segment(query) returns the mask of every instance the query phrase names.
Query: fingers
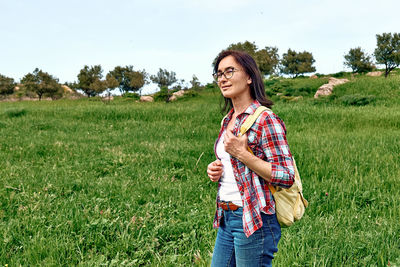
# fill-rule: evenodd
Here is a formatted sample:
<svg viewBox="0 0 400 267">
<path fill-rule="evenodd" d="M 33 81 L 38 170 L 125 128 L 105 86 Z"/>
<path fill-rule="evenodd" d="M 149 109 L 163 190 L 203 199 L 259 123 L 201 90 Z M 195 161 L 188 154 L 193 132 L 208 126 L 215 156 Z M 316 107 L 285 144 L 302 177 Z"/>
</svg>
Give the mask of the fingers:
<svg viewBox="0 0 400 267">
<path fill-rule="evenodd" d="M 224 136 L 224 141 L 225 145 L 227 142 L 228 144 L 234 142 L 236 141 L 234 140 L 243 140 L 245 137 L 247 140 L 247 133 L 243 134 L 243 135 L 238 137 L 234 135 L 232 131 L 225 131 Z"/>
<path fill-rule="evenodd" d="M 216 160 L 208 165 L 207 171 L 208 177 L 209 177 L 211 181 L 215 182 L 219 180 L 222 175 L 223 171 L 223 166 L 221 161 L 220 160 Z"/>
<path fill-rule="evenodd" d="M 222 168 L 222 165 L 210 165 L 208 169 L 215 172 L 216 171 L 218 171 L 222 170 L 223 166 Z"/>
<path fill-rule="evenodd" d="M 211 167 L 211 166 L 207 169 L 207 173 L 214 176 L 215 175 L 222 175 L 223 169 L 222 167 Z"/>
</svg>

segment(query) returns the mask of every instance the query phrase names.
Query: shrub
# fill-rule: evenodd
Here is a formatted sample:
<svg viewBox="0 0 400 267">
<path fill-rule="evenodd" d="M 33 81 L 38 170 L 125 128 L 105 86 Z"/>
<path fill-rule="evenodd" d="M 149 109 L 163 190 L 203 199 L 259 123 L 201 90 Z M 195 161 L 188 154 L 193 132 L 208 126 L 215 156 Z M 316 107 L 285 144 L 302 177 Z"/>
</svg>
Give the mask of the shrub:
<svg viewBox="0 0 400 267">
<path fill-rule="evenodd" d="M 187 90 L 183 96 L 186 98 L 197 97 L 199 94 L 197 91 L 193 90 Z"/>
<path fill-rule="evenodd" d="M 134 100 L 138 100 L 140 99 L 140 95 L 137 93 L 128 93 L 130 92 L 123 94 L 123 97 L 126 98 L 132 99 Z"/>
<path fill-rule="evenodd" d="M 279 79 L 274 79 L 270 80 L 267 80 L 265 83 L 266 88 L 275 94 L 280 92 L 282 93 L 288 88 L 293 86 L 293 84 L 292 80 L 286 79 L 283 80 Z"/>
<path fill-rule="evenodd" d="M 359 94 L 355 94 L 353 95 L 345 95 L 337 99 L 341 102 L 341 103 L 347 106 L 351 106 L 349 105 L 356 106 L 362 106 L 367 105 L 375 101 L 376 97 L 374 95 L 370 95 L 364 96 Z"/>
<path fill-rule="evenodd" d="M 170 96 L 169 91 L 168 93 L 168 88 L 164 87 L 162 87 L 160 91 L 154 94 L 154 96 L 153 96 L 155 101 L 163 101 L 168 102 L 168 100 Z"/>
<path fill-rule="evenodd" d="M 6 116 L 8 116 L 10 118 L 16 117 L 20 117 L 26 114 L 26 110 L 25 109 L 17 108 L 11 108 L 13 109 L 9 109 L 5 111 Z"/>
<path fill-rule="evenodd" d="M 348 76 L 347 73 L 348 72 L 340 71 L 342 72 L 335 73 L 330 76 L 337 78 L 342 78 L 346 76 Z"/>
<path fill-rule="evenodd" d="M 289 87 L 284 90 L 283 95 L 288 96 L 305 96 L 309 95 L 313 93 L 313 88 L 309 87 L 300 87 L 296 88 L 292 87 Z"/>
</svg>

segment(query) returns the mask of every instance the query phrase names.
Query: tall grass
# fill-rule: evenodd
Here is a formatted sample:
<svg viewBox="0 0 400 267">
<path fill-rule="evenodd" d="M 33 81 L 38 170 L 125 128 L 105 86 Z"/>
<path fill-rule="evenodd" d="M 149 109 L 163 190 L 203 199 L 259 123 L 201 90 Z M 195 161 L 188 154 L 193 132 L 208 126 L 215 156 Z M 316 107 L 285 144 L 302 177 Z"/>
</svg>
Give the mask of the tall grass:
<svg viewBox="0 0 400 267">
<path fill-rule="evenodd" d="M 139 103 L 121 100 L 107 104 L 97 101 L 72 101 L 0 103 L 0 243 L 0 265 L 18 266 L 40 265 L 51 266 L 68 265 L 97 266 L 101 265 L 122 266 L 204 266 L 209 264 L 216 233 L 211 227 L 215 206 L 216 184 L 210 182 L 205 173 L 207 164 L 214 159 L 213 144 L 218 132 L 221 116 L 218 106 L 218 94 L 207 92 L 195 98 L 173 103 Z M 400 263 L 400 188 L 398 181 L 400 174 L 400 112 L 396 90 L 391 87 L 391 93 L 383 96 L 374 104 L 361 107 L 349 107 L 328 103 L 316 104 L 307 100 L 294 103 L 278 102 L 273 109 L 287 124 L 289 143 L 302 176 L 305 197 L 311 202 L 305 217 L 291 228 L 284 229 L 274 266 L 386 266 Z M 351 89 L 343 89 L 342 95 L 351 94 Z"/>
</svg>

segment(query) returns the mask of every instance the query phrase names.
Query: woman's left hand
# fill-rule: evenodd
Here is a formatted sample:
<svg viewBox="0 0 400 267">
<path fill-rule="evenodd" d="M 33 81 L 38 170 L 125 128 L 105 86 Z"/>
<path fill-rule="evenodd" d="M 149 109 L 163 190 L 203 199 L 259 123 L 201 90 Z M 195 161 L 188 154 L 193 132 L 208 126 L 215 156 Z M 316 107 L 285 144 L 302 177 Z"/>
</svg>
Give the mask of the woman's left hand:
<svg viewBox="0 0 400 267">
<path fill-rule="evenodd" d="M 244 153 L 248 152 L 247 148 L 248 144 L 247 139 L 247 134 L 245 134 L 240 137 L 236 137 L 231 131 L 227 130 L 224 135 L 224 143 L 225 151 L 235 158 L 237 158 Z"/>
</svg>

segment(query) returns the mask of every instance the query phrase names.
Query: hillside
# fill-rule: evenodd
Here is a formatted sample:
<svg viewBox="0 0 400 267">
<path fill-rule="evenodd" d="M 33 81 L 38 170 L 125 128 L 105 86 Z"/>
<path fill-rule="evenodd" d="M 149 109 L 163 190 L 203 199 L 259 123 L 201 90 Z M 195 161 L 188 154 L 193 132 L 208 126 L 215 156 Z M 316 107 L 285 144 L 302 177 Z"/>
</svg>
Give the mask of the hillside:
<svg viewBox="0 0 400 267">
<path fill-rule="evenodd" d="M 41 265 L 60 265 L 203 266 L 209 265 L 216 232 L 212 227 L 217 186 L 208 179 L 205 171 L 208 163 L 214 160 L 213 145 L 219 129 L 222 115 L 219 111 L 220 94 L 216 88 L 210 86 L 195 97 L 186 98 L 170 103 L 142 103 L 120 98 L 107 102 L 96 99 L 6 102 L 0 102 L 0 215 L 1 244 L 0 249 L 0 265 L 18 266 Z M 303 219 L 290 228 L 283 229 L 275 264 L 279 266 L 383 266 L 400 264 L 400 223 L 400 187 L 398 181 L 400 174 L 400 76 L 394 75 L 388 78 L 358 76 L 335 88 L 333 96 L 315 100 L 313 96 L 317 88 L 327 81 L 328 77 L 266 80 L 267 90 L 275 102 L 273 109 L 285 122 L 288 133 L 287 137 L 302 178 L 305 197 L 311 203 Z M 370 96 L 369 100 L 353 106 L 346 96 L 359 97 Z"/>
<path fill-rule="evenodd" d="M 384 105 L 399 105 L 400 93 L 400 70 L 395 70 L 386 80 L 383 76 L 379 77 L 371 77 L 364 75 L 353 75 L 349 73 L 340 73 L 332 75 L 320 76 L 314 80 L 307 77 L 292 79 L 277 78 L 273 79 L 269 79 L 265 81 L 267 95 L 276 101 L 288 101 L 311 100 L 317 103 L 321 102 L 330 103 L 336 105 L 365 105 L 369 104 Z M 319 101 L 314 101 L 313 96 L 320 86 L 328 82 L 329 77 L 342 78 L 349 79 L 348 83 L 334 87 L 333 94 L 328 97 L 320 97 Z"/>
</svg>

